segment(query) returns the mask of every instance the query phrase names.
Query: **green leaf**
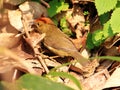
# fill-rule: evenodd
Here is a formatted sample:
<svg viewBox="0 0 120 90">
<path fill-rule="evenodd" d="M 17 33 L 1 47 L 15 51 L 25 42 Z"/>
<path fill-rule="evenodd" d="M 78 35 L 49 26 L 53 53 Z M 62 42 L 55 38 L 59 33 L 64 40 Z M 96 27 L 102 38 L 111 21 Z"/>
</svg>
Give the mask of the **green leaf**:
<svg viewBox="0 0 120 90">
<path fill-rule="evenodd" d="M 116 7 L 119 8 L 120 8 L 120 1 L 118 1 Z"/>
<path fill-rule="evenodd" d="M 47 75 L 57 76 L 61 77 L 68 78 L 74 82 L 79 89 L 80 90 L 82 90 L 82 88 L 79 81 L 74 77 L 72 75 L 65 72 L 52 72 L 52 71 Z M 56 90 L 57 90 L 57 89 L 56 88 Z"/>
<path fill-rule="evenodd" d="M 1 82 L 0 83 L 0 90 L 5 90 L 5 88 Z"/>
<path fill-rule="evenodd" d="M 94 57 L 90 59 L 92 59 L 96 58 L 101 59 L 105 59 L 109 60 L 118 61 L 120 62 L 120 57 L 114 56 L 102 56 L 98 57 Z"/>
<path fill-rule="evenodd" d="M 112 27 L 111 29 L 110 21 L 108 21 L 108 22 L 104 24 L 103 31 L 104 39 L 105 39 L 114 35 L 113 32 Z"/>
<path fill-rule="evenodd" d="M 73 90 L 73 89 L 64 85 L 60 83 L 57 83 L 45 78 L 39 76 L 27 74 L 23 76 L 18 80 L 18 84 L 20 88 L 20 90 L 24 90 L 22 89 L 27 90 Z"/>
<path fill-rule="evenodd" d="M 68 27 L 67 22 L 65 17 L 63 17 L 60 21 L 60 26 L 62 31 L 69 36 L 72 36 L 73 35 L 72 32 Z"/>
<path fill-rule="evenodd" d="M 4 89 L 1 89 L 0 87 L 0 90 L 20 90 L 20 88 L 16 82 L 8 83 L 10 82 L 2 81 L 1 83 L 4 87 Z"/>
<path fill-rule="evenodd" d="M 63 28 L 62 31 L 69 36 L 72 36 L 73 34 L 69 28 Z"/>
<path fill-rule="evenodd" d="M 89 13 L 89 11 L 84 11 L 83 13 L 84 15 L 88 15 Z"/>
<path fill-rule="evenodd" d="M 60 21 L 60 25 L 63 29 L 65 27 L 66 29 L 67 25 L 67 22 L 65 17 L 63 17 Z"/>
<path fill-rule="evenodd" d="M 99 46 L 103 41 L 104 38 L 103 34 L 103 30 L 96 30 L 92 35 L 92 41 L 95 46 Z"/>
<path fill-rule="evenodd" d="M 51 17 L 55 16 L 56 14 L 62 11 L 63 11 L 67 10 L 69 6 L 68 3 L 64 3 L 65 1 L 65 0 L 53 0 L 49 2 L 50 8 L 48 8 L 48 15 Z"/>
<path fill-rule="evenodd" d="M 106 23 L 109 19 L 110 17 L 110 13 L 108 11 L 106 14 L 105 12 L 102 16 L 101 14 L 99 18 L 100 18 L 100 21 L 102 25 Z"/>
<path fill-rule="evenodd" d="M 56 18 L 54 17 L 52 18 L 51 18 L 55 25 L 58 26 L 58 22 Z"/>
<path fill-rule="evenodd" d="M 90 33 L 88 33 L 86 44 L 88 49 L 93 49 L 94 47 L 94 45 L 92 41 L 92 34 Z"/>
<path fill-rule="evenodd" d="M 101 15 L 115 8 L 116 4 L 117 4 L 117 0 L 95 0 L 95 5 L 98 12 L 98 15 Z"/>
<path fill-rule="evenodd" d="M 115 34 L 120 32 L 120 19 L 119 21 L 120 15 L 120 8 L 116 8 L 113 12 L 111 17 L 110 22 L 114 35 Z"/>
</svg>

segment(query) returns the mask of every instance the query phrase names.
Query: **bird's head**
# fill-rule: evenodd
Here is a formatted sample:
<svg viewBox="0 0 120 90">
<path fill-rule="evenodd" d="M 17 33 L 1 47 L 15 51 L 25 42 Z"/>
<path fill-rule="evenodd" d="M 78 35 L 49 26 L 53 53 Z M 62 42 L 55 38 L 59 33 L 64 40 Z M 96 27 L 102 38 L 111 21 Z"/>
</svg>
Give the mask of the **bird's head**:
<svg viewBox="0 0 120 90">
<path fill-rule="evenodd" d="M 42 17 L 37 19 L 33 22 L 38 26 L 40 26 L 46 24 L 53 24 L 54 25 L 53 21 L 50 19 L 46 17 Z"/>
<path fill-rule="evenodd" d="M 46 32 L 47 29 L 47 25 L 54 25 L 53 21 L 50 19 L 46 17 L 43 17 L 36 19 L 34 22 L 38 29 L 39 30 L 43 31 L 41 32 Z"/>
</svg>

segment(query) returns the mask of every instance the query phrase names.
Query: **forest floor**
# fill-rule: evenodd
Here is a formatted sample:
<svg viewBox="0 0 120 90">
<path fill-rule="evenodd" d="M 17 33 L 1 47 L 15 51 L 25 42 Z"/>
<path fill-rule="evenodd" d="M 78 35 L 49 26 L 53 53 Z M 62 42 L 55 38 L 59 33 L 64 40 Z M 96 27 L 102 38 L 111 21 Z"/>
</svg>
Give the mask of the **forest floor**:
<svg viewBox="0 0 120 90">
<path fill-rule="evenodd" d="M 41 4 L 37 2 L 23 0 L 23 2 L 21 1 L 8 0 L 3 2 L 0 7 L 0 81 L 7 81 L 12 82 L 17 80 L 24 75 L 28 73 L 41 76 L 48 75 L 49 77 L 49 73 L 52 69 L 55 72 L 64 72 L 69 74 L 76 78 L 81 84 L 82 90 L 119 90 L 120 85 L 119 80 L 120 82 L 120 66 L 119 68 L 120 63 L 118 61 L 110 60 L 109 57 L 105 58 L 98 58 L 101 56 L 120 56 L 119 38 L 119 34 L 113 36 L 108 38 L 103 42 L 99 46 L 95 47 L 89 44 L 88 37 L 89 33 L 93 33 L 97 30 L 102 30 L 103 26 L 102 26 L 93 0 L 66 0 L 67 5 L 69 6 L 68 9 L 58 12 L 56 10 L 56 15 L 52 16 L 50 13 L 54 14 L 55 6 L 54 9 L 48 13 L 49 4 L 50 0 L 48 3 L 42 0 L 41 0 Z M 79 62 L 73 62 L 75 61 L 73 57 L 61 57 L 45 47 L 43 43 L 45 36 L 44 34 L 41 34 L 35 31 L 36 28 L 33 25 L 34 20 L 41 17 L 48 17 L 55 22 L 58 28 L 62 30 L 65 34 L 69 36 L 70 39 L 73 43 L 80 54 L 85 58 L 90 60 L 90 62 L 85 64 L 84 69 L 85 70 L 81 69 L 81 66 Z M 53 80 L 55 78 L 48 78 L 54 81 L 62 83 L 75 90 L 79 90 L 76 84 L 69 78 L 62 77 L 61 75 L 58 75 L 57 79 Z M 65 2 L 63 8 L 67 7 Z M 89 46 L 93 48 L 91 50 Z M 28 88 L 24 90 L 29 90 Z M 68 88 L 64 90 L 69 90 Z M 61 7 L 56 7 L 59 8 Z"/>
</svg>

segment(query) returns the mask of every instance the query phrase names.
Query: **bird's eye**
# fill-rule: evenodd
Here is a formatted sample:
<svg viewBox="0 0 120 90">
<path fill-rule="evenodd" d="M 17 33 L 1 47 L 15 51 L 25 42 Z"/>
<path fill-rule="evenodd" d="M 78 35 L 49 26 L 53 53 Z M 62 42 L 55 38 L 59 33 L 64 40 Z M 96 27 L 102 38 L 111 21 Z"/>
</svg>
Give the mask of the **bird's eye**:
<svg viewBox="0 0 120 90">
<path fill-rule="evenodd" d="M 37 25 L 40 27 L 42 24 L 38 22 Z"/>
<path fill-rule="evenodd" d="M 36 24 L 39 26 L 39 23 Z"/>
</svg>

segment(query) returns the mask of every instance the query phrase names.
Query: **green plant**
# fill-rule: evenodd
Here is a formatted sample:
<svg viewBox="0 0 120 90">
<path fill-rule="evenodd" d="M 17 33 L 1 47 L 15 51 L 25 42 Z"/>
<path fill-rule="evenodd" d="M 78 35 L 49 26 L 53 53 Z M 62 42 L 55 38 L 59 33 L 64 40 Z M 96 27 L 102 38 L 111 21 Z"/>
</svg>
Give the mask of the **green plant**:
<svg viewBox="0 0 120 90">
<path fill-rule="evenodd" d="M 88 34 L 87 47 L 90 49 L 92 49 L 96 46 L 102 45 L 100 44 L 103 43 L 106 38 L 107 40 L 107 38 L 112 36 L 120 32 L 120 21 L 118 20 L 120 17 L 120 1 L 118 0 L 95 0 L 95 4 L 98 14 L 100 18 L 101 25 L 103 25 L 103 29 L 101 30 L 97 30 L 91 34 L 89 36 Z"/>
<path fill-rule="evenodd" d="M 82 14 L 87 15 L 90 13 L 88 11 L 83 11 L 85 12 Z"/>
<path fill-rule="evenodd" d="M 26 74 L 21 77 L 16 81 L 12 83 L 6 82 L 2 82 L 2 86 L 3 86 L 8 90 L 24 90 L 22 89 L 27 90 L 75 90 L 71 88 L 60 83 L 53 82 L 53 81 L 48 79 L 44 77 L 38 76 L 36 75 Z"/>
<path fill-rule="evenodd" d="M 60 21 L 61 30 L 66 34 L 69 36 L 72 36 L 73 35 L 72 32 L 68 27 L 67 22 L 65 17 L 63 17 Z"/>
<path fill-rule="evenodd" d="M 69 6 L 68 3 L 65 3 L 65 0 L 53 0 L 49 2 L 50 8 L 48 8 L 48 13 L 49 17 L 53 17 L 54 16 L 62 11 L 63 11 L 67 10 Z"/>
<path fill-rule="evenodd" d="M 82 90 L 82 87 L 79 81 L 73 76 L 72 75 L 65 72 L 59 72 L 51 71 L 48 75 L 52 76 L 53 77 L 57 77 L 58 76 L 64 78 L 68 78 L 73 81 L 76 86 L 77 86 L 79 90 Z"/>
<path fill-rule="evenodd" d="M 58 25 L 58 21 L 57 20 L 54 16 L 61 12 L 61 11 L 65 11 L 68 10 L 69 6 L 69 4 L 64 2 L 66 1 L 64 0 L 52 0 L 49 2 L 50 8 L 46 9 L 48 10 L 48 16 L 51 17 L 55 24 Z M 71 30 L 69 30 L 66 19 L 64 16 L 60 21 L 60 27 L 63 32 L 69 36 L 73 35 L 72 34 Z"/>
</svg>

